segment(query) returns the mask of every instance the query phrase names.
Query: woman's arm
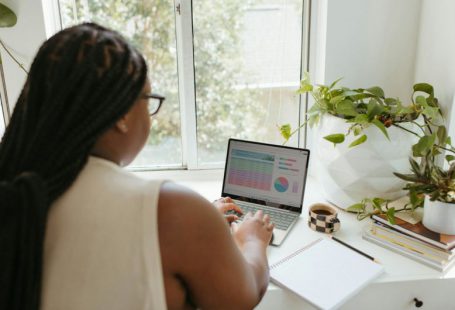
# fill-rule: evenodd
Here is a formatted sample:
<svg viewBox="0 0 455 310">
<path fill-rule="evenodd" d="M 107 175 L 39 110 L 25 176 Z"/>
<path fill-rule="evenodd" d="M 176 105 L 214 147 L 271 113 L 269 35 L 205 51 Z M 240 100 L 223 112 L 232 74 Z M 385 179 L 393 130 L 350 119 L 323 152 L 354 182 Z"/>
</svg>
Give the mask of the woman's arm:
<svg viewBox="0 0 455 310">
<path fill-rule="evenodd" d="M 252 309 L 260 300 L 266 289 L 268 282 L 268 266 L 266 254 L 266 249 L 271 237 L 273 225 L 269 223 L 268 217 L 263 217 L 261 213 L 254 215 L 247 215 L 242 224 L 235 226 L 232 234 L 227 223 L 221 214 L 206 200 L 194 192 L 172 183 L 164 183 L 160 193 L 158 212 L 159 237 L 168 308 L 183 308 L 192 303 L 196 306 L 205 309 Z"/>
</svg>

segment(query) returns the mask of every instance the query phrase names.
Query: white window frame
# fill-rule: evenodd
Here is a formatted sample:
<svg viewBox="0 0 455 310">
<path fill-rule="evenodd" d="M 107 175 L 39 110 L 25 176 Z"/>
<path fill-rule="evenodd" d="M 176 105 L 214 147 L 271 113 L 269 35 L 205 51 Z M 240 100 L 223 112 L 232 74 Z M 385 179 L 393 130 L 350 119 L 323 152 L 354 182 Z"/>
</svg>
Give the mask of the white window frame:
<svg viewBox="0 0 455 310">
<path fill-rule="evenodd" d="M 176 35 L 178 81 L 180 106 L 182 153 L 182 165 L 181 169 L 196 170 L 223 168 L 225 163 L 198 164 L 198 157 L 197 129 L 196 102 L 196 92 L 194 58 L 192 4 L 192 0 L 174 0 Z M 311 4 L 312 0 L 300 0 L 303 2 L 302 11 L 301 67 L 301 77 L 303 72 L 309 71 L 309 55 Z M 62 28 L 62 23 L 59 11 L 59 0 L 42 0 L 47 38 Z M 308 95 L 301 95 L 299 99 L 299 123 L 303 122 L 308 106 Z M 306 147 L 307 143 L 307 129 L 305 125 L 299 132 L 298 143 L 299 147 Z M 158 170 L 169 169 L 178 169 L 173 165 L 157 167 Z M 156 170 L 152 167 L 147 170 Z"/>
</svg>

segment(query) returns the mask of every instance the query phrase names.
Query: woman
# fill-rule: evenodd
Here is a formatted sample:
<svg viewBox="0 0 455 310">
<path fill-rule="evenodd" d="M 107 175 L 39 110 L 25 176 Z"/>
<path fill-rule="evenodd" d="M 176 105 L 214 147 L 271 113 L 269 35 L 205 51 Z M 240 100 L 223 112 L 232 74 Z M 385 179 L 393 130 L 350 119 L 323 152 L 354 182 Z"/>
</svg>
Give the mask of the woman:
<svg viewBox="0 0 455 310">
<path fill-rule="evenodd" d="M 269 284 L 266 250 L 273 228 L 268 216 L 248 214 L 242 224 L 232 226 L 232 232 L 221 214 L 207 201 L 193 192 L 169 182 L 143 180 L 120 168 L 129 164 L 145 144 L 150 128 L 150 114 L 158 113 L 159 105 L 148 111 L 151 90 L 144 58 L 117 33 L 92 23 L 87 23 L 63 30 L 46 41 L 38 51 L 0 146 L 0 267 L 0 308 L 5 309 L 169 309 L 201 308 L 252 309 L 259 301 Z"/>
</svg>

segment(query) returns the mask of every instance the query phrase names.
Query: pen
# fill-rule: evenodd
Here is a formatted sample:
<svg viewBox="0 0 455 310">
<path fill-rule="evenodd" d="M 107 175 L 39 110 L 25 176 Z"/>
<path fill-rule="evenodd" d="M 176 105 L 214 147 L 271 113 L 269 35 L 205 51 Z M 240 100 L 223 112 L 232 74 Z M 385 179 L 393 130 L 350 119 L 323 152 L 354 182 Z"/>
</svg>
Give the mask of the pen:
<svg viewBox="0 0 455 310">
<path fill-rule="evenodd" d="M 377 260 L 375 260 L 375 258 L 361 251 L 346 243 L 333 236 L 330 235 L 329 237 L 335 241 L 343 245 L 360 254 L 373 261 L 377 262 Z"/>
</svg>

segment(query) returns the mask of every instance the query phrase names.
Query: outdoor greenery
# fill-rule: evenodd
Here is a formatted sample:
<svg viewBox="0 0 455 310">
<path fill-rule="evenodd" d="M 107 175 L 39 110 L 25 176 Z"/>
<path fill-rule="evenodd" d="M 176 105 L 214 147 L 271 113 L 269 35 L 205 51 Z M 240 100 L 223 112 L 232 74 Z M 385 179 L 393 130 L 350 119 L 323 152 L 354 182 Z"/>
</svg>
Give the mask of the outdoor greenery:
<svg viewBox="0 0 455 310">
<path fill-rule="evenodd" d="M 261 98 L 265 90 L 242 84 L 242 76 L 248 76 L 242 54 L 243 34 L 245 27 L 245 15 L 247 11 L 264 3 L 271 3 L 282 6 L 283 1 L 261 0 L 235 0 L 225 1 L 221 8 L 219 2 L 211 0 L 198 0 L 193 2 L 194 57 L 196 93 L 197 135 L 200 154 L 223 153 L 223 158 L 212 158 L 216 160 L 223 160 L 227 138 L 234 136 L 240 138 L 267 140 L 269 133 L 264 125 L 268 113 L 267 104 Z M 149 139 L 148 146 L 157 145 L 164 146 L 170 144 L 168 158 L 181 149 L 180 106 L 178 88 L 177 52 L 175 32 L 174 0 L 132 1 L 78 0 L 74 1 L 60 0 L 61 11 L 64 27 L 83 21 L 94 21 L 117 30 L 127 37 L 145 56 L 149 65 L 153 90 L 166 96 L 166 100 L 162 110 L 152 125 L 152 134 Z M 300 1 L 290 1 L 295 4 Z"/>
</svg>

